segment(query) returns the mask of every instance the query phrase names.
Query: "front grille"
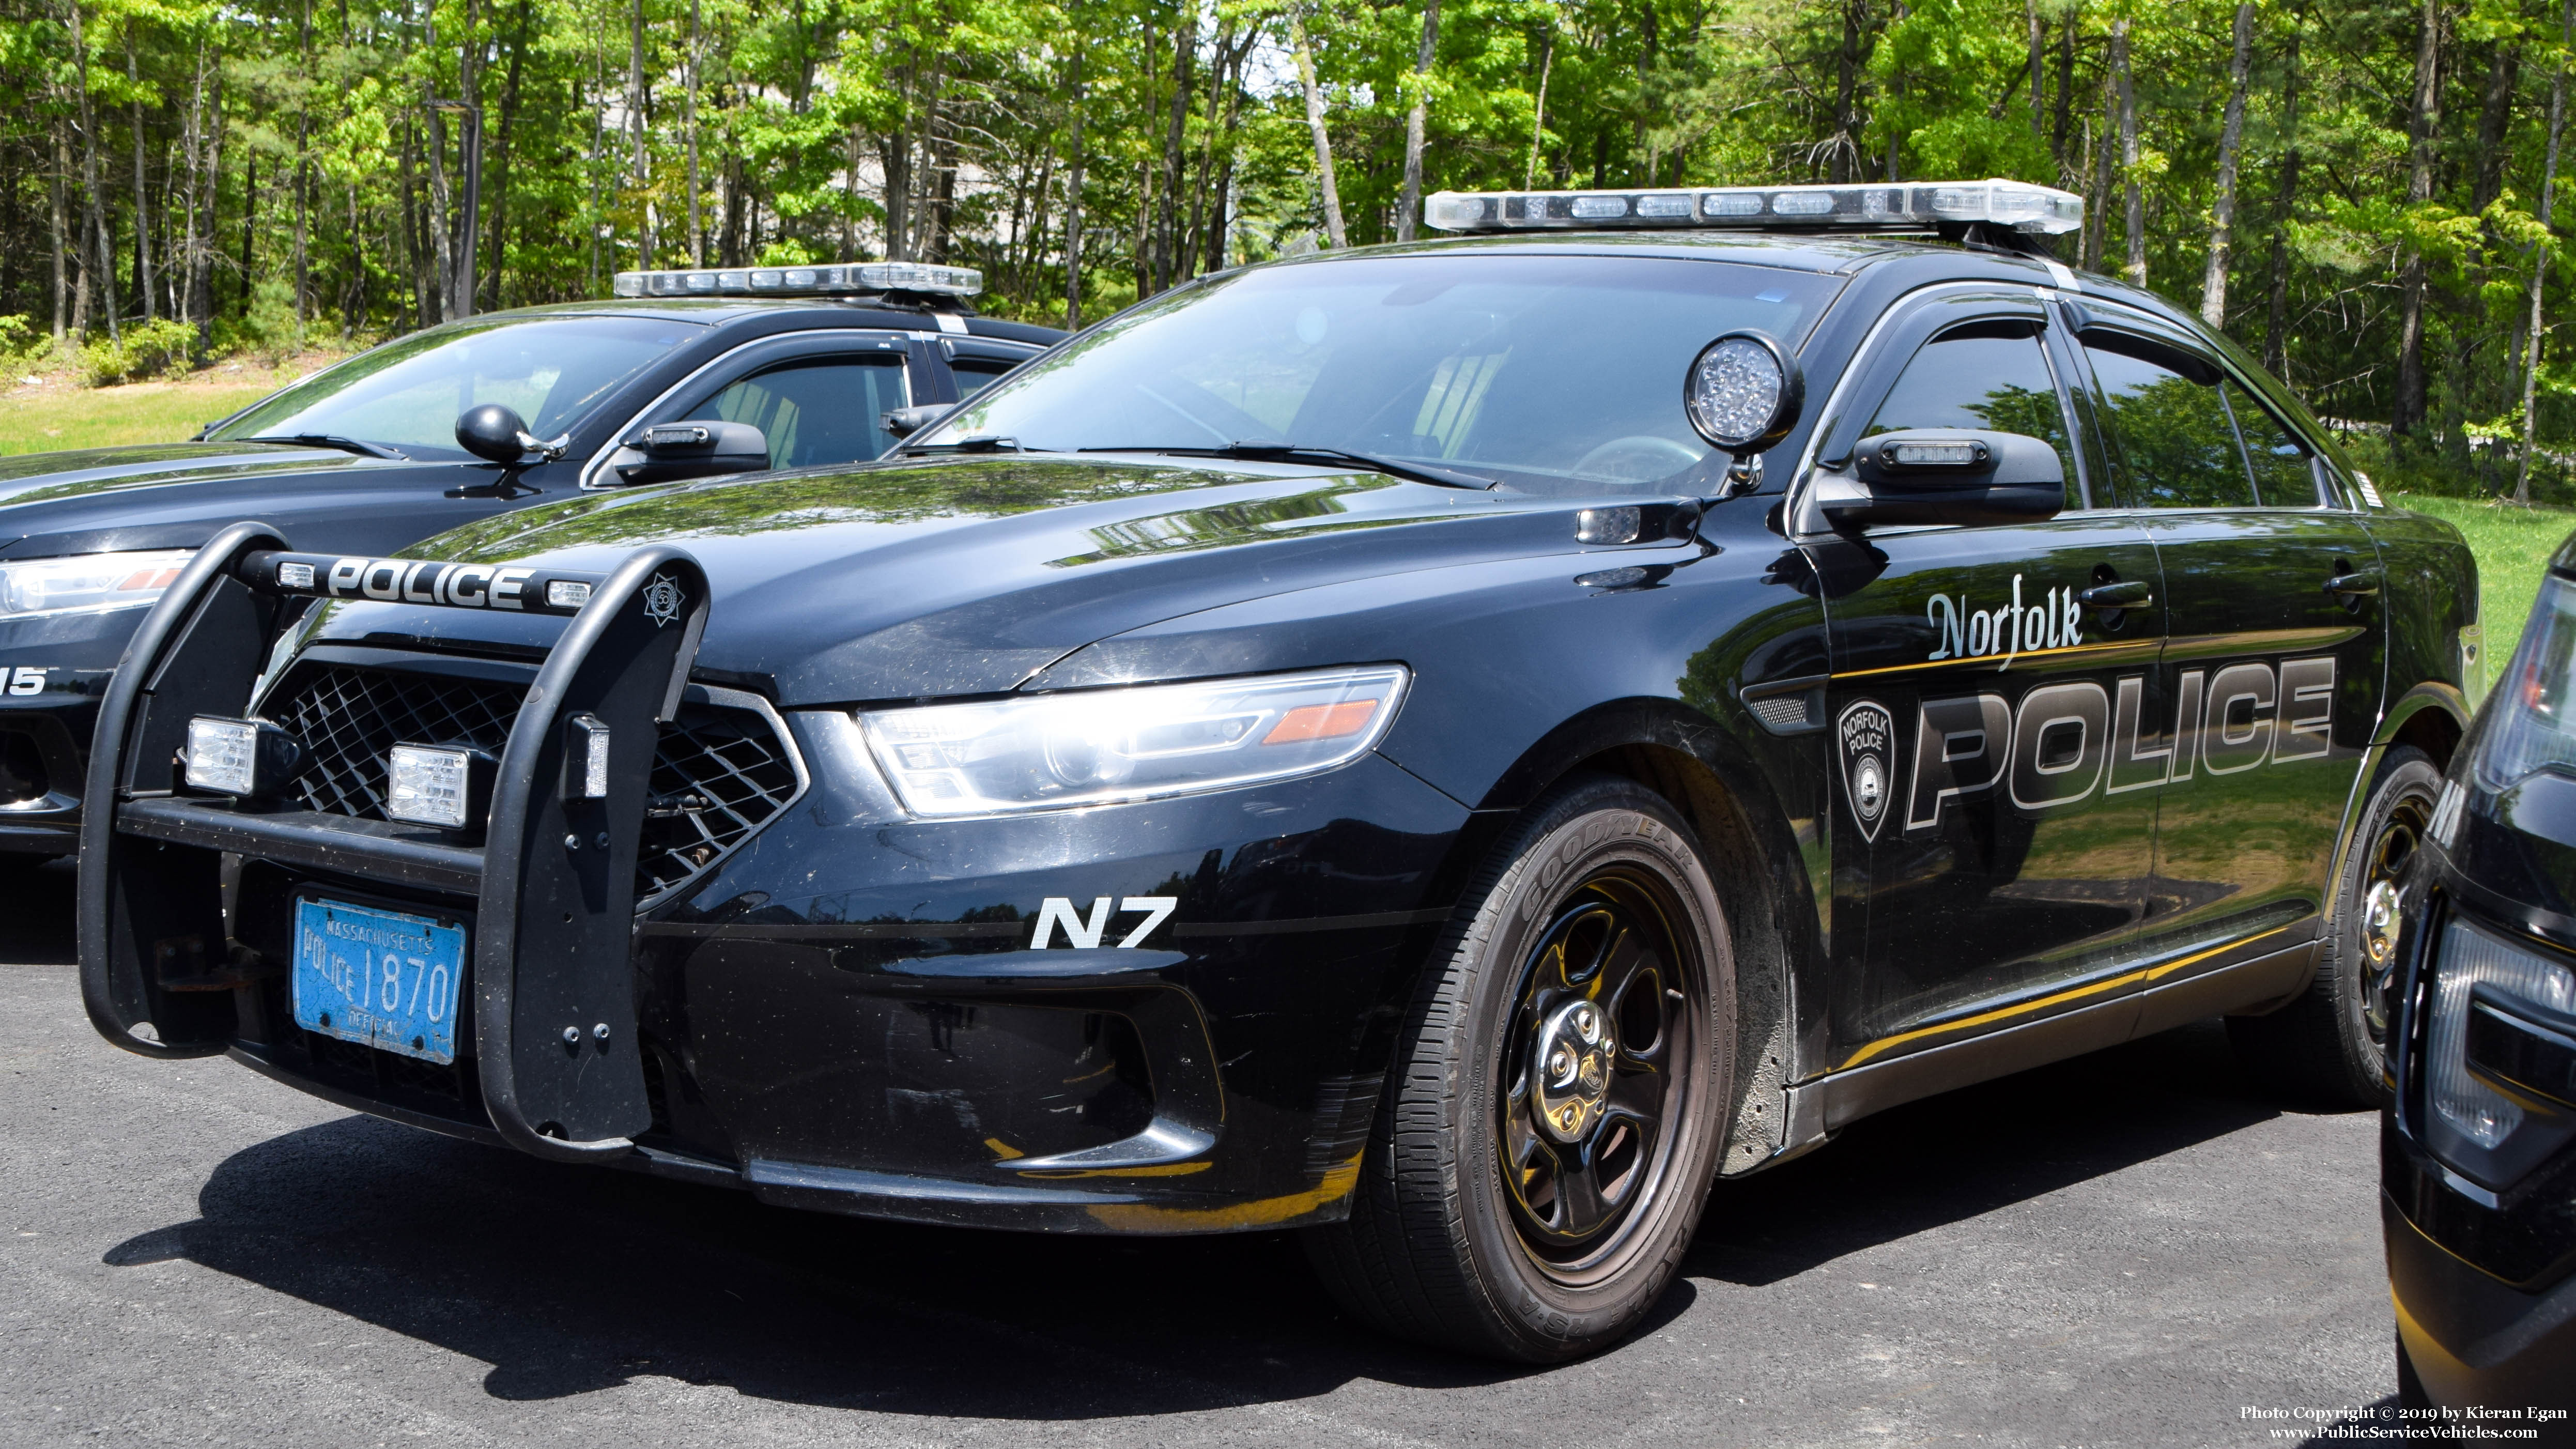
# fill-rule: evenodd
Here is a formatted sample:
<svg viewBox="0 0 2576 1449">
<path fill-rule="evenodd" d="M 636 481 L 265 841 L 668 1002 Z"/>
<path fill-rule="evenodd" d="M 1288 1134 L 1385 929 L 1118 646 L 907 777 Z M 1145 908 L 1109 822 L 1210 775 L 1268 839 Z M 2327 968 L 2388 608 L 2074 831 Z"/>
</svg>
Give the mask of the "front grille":
<svg viewBox="0 0 2576 1449">
<path fill-rule="evenodd" d="M 327 664 L 302 667 L 269 698 L 266 716 L 298 736 L 311 756 L 296 785 L 309 809 L 373 820 L 385 820 L 386 758 L 394 743 L 469 744 L 499 757 L 526 695 L 523 684 Z M 669 891 L 710 868 L 792 800 L 799 788 L 798 769 L 769 717 L 758 709 L 691 700 L 660 730 L 649 787 L 653 801 L 643 825 L 635 883 L 639 904 Z"/>
</svg>

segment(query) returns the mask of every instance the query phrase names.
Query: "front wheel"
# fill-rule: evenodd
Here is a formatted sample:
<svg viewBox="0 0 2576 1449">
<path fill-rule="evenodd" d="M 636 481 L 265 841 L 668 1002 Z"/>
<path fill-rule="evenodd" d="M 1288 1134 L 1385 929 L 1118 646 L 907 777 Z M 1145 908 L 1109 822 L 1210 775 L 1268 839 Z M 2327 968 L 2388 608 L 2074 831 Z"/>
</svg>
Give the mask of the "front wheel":
<svg viewBox="0 0 2576 1449">
<path fill-rule="evenodd" d="M 2442 776 L 2429 757 L 2411 746 L 2391 746 L 2385 754 L 2346 857 L 2315 978 L 2304 995 L 2265 1017 L 2229 1017 L 2228 1030 L 2240 1061 L 2252 1074 L 2297 1099 L 2339 1106 L 2374 1107 L 2384 1104 L 2390 977 L 2396 966 L 2398 880 L 2428 831 Z"/>
<path fill-rule="evenodd" d="M 1695 1228 L 1717 1159 L 1732 1069 L 1735 985 L 1722 911 L 1690 830 L 1661 797 L 1625 779 L 1578 781 L 1533 808 L 1477 879 L 1427 973 L 1381 1102 L 1348 1221 L 1307 1233 L 1310 1257 L 1342 1306 L 1386 1332 L 1438 1346 L 1528 1363 L 1566 1360 L 1609 1345 L 1634 1327 L 1663 1293 Z"/>
</svg>

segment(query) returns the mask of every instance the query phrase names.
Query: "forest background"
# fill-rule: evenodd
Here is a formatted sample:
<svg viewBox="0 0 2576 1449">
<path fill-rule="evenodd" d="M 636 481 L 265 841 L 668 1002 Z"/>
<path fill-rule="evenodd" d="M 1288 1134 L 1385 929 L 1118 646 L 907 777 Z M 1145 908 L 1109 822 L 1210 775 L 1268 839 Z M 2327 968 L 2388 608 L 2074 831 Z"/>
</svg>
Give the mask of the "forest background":
<svg viewBox="0 0 2576 1449">
<path fill-rule="evenodd" d="M 618 269 L 895 257 L 980 266 L 987 312 L 1074 326 L 1206 271 L 1301 251 L 1406 238 L 1430 190 L 2010 176 L 2084 195 L 2088 224 L 2059 246 L 2068 261 L 2129 276 L 2222 326 L 2304 393 L 2396 487 L 2568 499 L 2576 448 L 2576 355 L 2551 330 L 2576 300 L 2552 234 L 2573 0 L 2259 0 L 718 0 L 0 0 L 0 362 L 74 367 L 96 381 L 321 343 L 345 347 L 479 311 L 605 295 Z"/>
</svg>

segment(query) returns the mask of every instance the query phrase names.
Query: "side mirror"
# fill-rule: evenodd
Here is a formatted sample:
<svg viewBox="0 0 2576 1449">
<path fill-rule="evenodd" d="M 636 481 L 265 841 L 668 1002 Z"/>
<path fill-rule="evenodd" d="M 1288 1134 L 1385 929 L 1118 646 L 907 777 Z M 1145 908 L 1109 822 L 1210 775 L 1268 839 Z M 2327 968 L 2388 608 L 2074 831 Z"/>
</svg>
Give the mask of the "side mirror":
<svg viewBox="0 0 2576 1449">
<path fill-rule="evenodd" d="M 2055 448 L 2040 439 L 2013 433 L 1977 430 L 1917 429 L 1866 437 L 1855 447 L 1849 482 L 1819 498 L 1821 510 L 1839 527 L 1903 525 L 1987 525 L 2037 521 L 2056 516 L 2065 506 L 2064 466 Z"/>
<path fill-rule="evenodd" d="M 471 454 L 508 467 L 522 463 L 531 454 L 538 454 L 545 462 L 560 459 L 571 444 L 569 432 L 552 440 L 541 440 L 528 432 L 523 419 L 513 410 L 501 404 L 483 404 L 461 413 L 454 430 L 458 444 Z"/>
<path fill-rule="evenodd" d="M 925 404 L 893 409 L 881 414 L 880 424 L 885 431 L 898 438 L 906 437 L 926 426 L 951 408 L 954 404 Z"/>
<path fill-rule="evenodd" d="M 623 483 L 641 485 L 766 470 L 770 467 L 768 443 L 760 429 L 748 424 L 717 421 L 690 421 L 652 425 L 630 436 L 610 460 L 610 466 Z"/>
<path fill-rule="evenodd" d="M 518 464 L 528 453 L 543 451 L 543 444 L 528 432 L 523 419 L 512 409 L 497 403 L 475 406 L 460 415 L 455 425 L 454 434 L 459 445 L 471 454 L 506 466 Z"/>
</svg>

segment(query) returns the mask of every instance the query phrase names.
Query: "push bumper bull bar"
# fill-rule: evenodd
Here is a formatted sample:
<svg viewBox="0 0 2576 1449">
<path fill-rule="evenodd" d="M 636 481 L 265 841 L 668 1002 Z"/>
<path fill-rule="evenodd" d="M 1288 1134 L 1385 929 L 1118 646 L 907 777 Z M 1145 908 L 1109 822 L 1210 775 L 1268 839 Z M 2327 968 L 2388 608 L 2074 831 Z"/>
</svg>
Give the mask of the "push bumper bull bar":
<svg viewBox="0 0 2576 1449">
<path fill-rule="evenodd" d="M 658 726 L 674 717 L 708 617 L 705 574 L 685 551 L 662 545 L 637 550 L 607 574 L 297 554 L 266 524 L 230 526 L 196 554 L 135 633 L 103 701 L 89 766 L 77 898 L 78 953 L 84 1002 L 92 1023 L 111 1044 L 148 1056 L 177 1059 L 221 1053 L 237 1032 L 233 991 L 226 989 L 223 857 L 241 855 L 369 882 L 473 897 L 476 921 L 468 974 L 481 1101 L 506 1142 L 540 1157 L 588 1162 L 628 1154 L 650 1118 L 630 965 L 635 867 Z M 291 600 L 301 596 L 569 615 L 508 735 L 480 842 L 466 835 L 187 793 L 177 760 L 192 715 L 241 713 Z M 607 795 L 590 797 L 568 775 L 574 714 L 606 724 L 610 740 Z"/>
</svg>

